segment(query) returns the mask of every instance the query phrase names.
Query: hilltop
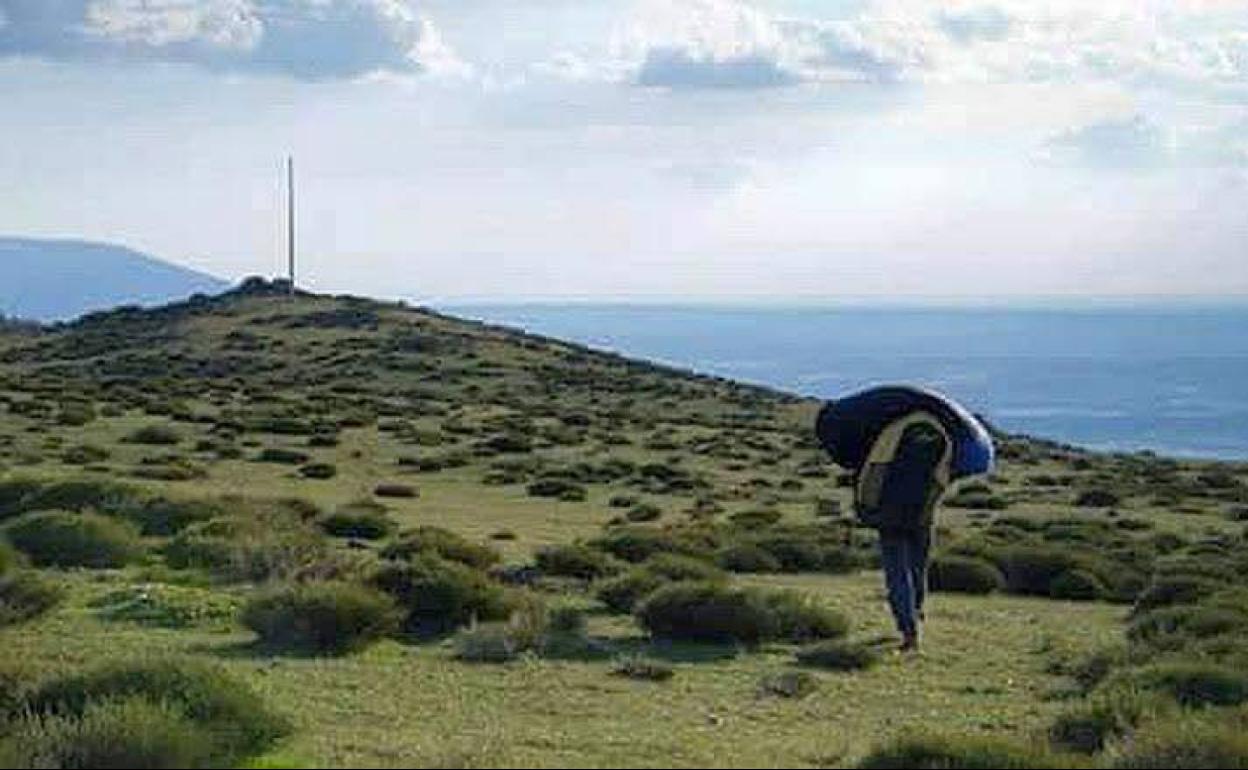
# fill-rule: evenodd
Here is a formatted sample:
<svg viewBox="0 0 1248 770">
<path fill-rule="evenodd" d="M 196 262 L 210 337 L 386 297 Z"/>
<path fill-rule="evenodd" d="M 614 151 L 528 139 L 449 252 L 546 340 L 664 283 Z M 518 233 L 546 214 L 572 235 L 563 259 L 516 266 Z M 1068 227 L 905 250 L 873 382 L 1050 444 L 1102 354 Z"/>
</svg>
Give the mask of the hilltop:
<svg viewBox="0 0 1248 770">
<path fill-rule="evenodd" d="M 218 293 L 228 288 L 228 284 L 214 277 L 162 261 L 132 249 L 112 244 L 75 240 L 0 237 L 0 316 L 41 321 L 70 319 L 91 311 L 111 308 L 120 304 L 158 305 L 185 298 L 197 293 Z"/>
<path fill-rule="evenodd" d="M 919 733 L 945 736 L 907 751 L 988 757 L 1022 766 L 1108 764 L 1152 740 L 1180 741 L 1161 726 L 1187 706 L 1248 701 L 1244 601 L 1248 466 L 1089 452 L 1033 438 L 999 435 L 1000 471 L 951 492 L 941 511 L 927 654 L 918 659 L 890 658 L 872 534 L 853 525 L 847 476 L 821 456 L 810 429 L 818 402 L 401 304 L 287 292 L 284 285 L 254 279 L 230 291 L 155 308 L 121 308 L 38 329 L 0 330 L 0 531 L 22 555 L 0 559 L 0 641 L 14 654 L 0 681 L 21 683 L 12 702 L 0 698 L 0 759 L 35 741 L 18 715 L 82 670 L 154 659 L 249 686 L 274 729 L 247 746 L 219 746 L 214 764 L 258 756 L 271 766 L 852 766 Z M 1190 714 L 1204 744 L 1222 746 L 1236 711 Z"/>
</svg>

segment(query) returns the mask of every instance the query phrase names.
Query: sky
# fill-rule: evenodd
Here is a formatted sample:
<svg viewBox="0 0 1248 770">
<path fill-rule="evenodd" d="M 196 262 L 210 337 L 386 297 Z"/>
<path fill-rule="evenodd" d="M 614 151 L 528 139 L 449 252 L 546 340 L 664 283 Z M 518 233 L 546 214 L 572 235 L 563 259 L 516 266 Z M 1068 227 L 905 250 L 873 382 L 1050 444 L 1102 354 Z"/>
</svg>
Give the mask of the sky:
<svg viewBox="0 0 1248 770">
<path fill-rule="evenodd" d="M 1248 0 L 186 0 L 0 0 L 0 234 L 79 237 L 117 242 L 230 279 L 279 271 L 283 246 L 281 165 L 293 153 L 299 173 L 301 278 L 310 288 L 404 298 L 772 298 L 1248 295 Z"/>
</svg>

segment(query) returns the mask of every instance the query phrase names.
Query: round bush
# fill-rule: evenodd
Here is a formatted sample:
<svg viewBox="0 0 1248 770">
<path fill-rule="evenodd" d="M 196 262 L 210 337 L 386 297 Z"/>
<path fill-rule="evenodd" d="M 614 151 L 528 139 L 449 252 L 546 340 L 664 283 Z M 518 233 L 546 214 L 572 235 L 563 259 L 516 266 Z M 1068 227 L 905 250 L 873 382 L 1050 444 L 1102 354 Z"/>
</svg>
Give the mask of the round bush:
<svg viewBox="0 0 1248 770">
<path fill-rule="evenodd" d="M 1049 594 L 1052 598 L 1057 599 L 1080 601 L 1087 601 L 1099 599 L 1105 595 L 1106 589 L 1102 581 L 1094 575 L 1086 571 L 1077 569 L 1063 572 L 1051 581 Z"/>
<path fill-rule="evenodd" d="M 596 597 L 612 612 L 622 614 L 631 613 L 641 601 L 671 581 L 644 569 L 634 569 L 625 574 L 603 582 L 597 587 Z"/>
<path fill-rule="evenodd" d="M 386 547 L 382 552 L 383 557 L 390 559 L 409 559 L 415 556 L 431 554 L 446 560 L 458 562 L 479 569 L 486 569 L 498 563 L 502 557 L 497 551 L 485 545 L 475 543 L 451 531 L 436 526 L 421 526 L 414 530 L 404 532 L 397 542 Z"/>
<path fill-rule="evenodd" d="M 1110 491 L 1101 489 L 1092 489 L 1083 492 L 1078 495 L 1075 501 L 1075 505 L 1081 507 L 1113 507 L 1120 504 L 1120 499 L 1118 495 Z"/>
<path fill-rule="evenodd" d="M 716 555 L 716 561 L 721 568 L 734 572 L 741 573 L 775 573 L 781 571 L 781 564 L 771 553 L 755 545 L 744 543 L 739 543 L 727 546 L 719 551 Z"/>
<path fill-rule="evenodd" d="M 74 513 L 63 511 L 48 511 L 23 515 L 7 526 L 6 533 L 11 543 L 39 566 L 106 568 L 119 567 L 133 561 L 143 553 L 143 546 L 134 527 L 128 523 L 90 512 Z"/>
<path fill-rule="evenodd" d="M 956 736 L 914 735 L 901 738 L 872 752 L 857 765 L 864 770 L 944 770 L 950 768 L 969 770 L 1026 770 L 1034 768 L 1058 768 L 1068 766 L 1045 749 L 1011 742 L 1000 739 L 961 735 Z"/>
<path fill-rule="evenodd" d="M 125 439 L 127 443 L 156 446 L 170 446 L 179 444 L 182 440 L 180 432 L 173 426 L 159 424 L 142 427 L 129 434 Z"/>
<path fill-rule="evenodd" d="M 345 508 L 326 516 L 320 522 L 321 528 L 328 534 L 335 537 L 368 540 L 382 539 L 391 534 L 395 527 L 394 521 L 383 511 L 361 509 Z"/>
<path fill-rule="evenodd" d="M 234 759 L 217 751 L 211 736 L 173 706 L 140 698 L 91 703 L 78 715 L 25 715 L 9 727 L 7 739 L 0 741 L 0 766 L 8 768 L 134 768 L 138 770 L 168 768 L 209 768 Z"/>
<path fill-rule="evenodd" d="M 474 621 L 506 620 L 516 604 L 502 586 L 489 579 L 485 574 L 462 563 L 447 561 L 430 554 L 424 554 L 402 563 L 391 563 L 381 568 L 372 578 L 372 584 L 395 599 L 406 614 L 405 629 L 418 634 L 443 633 Z"/>
<path fill-rule="evenodd" d="M 862 643 L 843 640 L 829 640 L 802 648 L 796 655 L 797 662 L 801 665 L 836 671 L 852 671 L 868 669 L 880 661 L 880 655 L 877 649 Z"/>
<path fill-rule="evenodd" d="M 659 506 L 649 503 L 640 503 L 628 510 L 625 515 L 627 520 L 633 522 L 652 522 L 657 520 L 662 517 L 663 511 Z"/>
<path fill-rule="evenodd" d="M 1126 770 L 1201 770 L 1240 769 L 1248 767 L 1248 735 L 1239 725 L 1210 722 L 1190 717 L 1179 721 L 1155 724 L 1135 734 L 1131 742 L 1113 758 L 1111 767 Z"/>
<path fill-rule="evenodd" d="M 19 571 L 0 577 L 0 628 L 28 621 L 45 614 L 58 604 L 63 595 L 62 590 L 32 571 Z"/>
<path fill-rule="evenodd" d="M 1183 706 L 1230 706 L 1248 702 L 1248 672 L 1211 664 L 1183 662 L 1179 663 L 1157 664 L 1131 673 L 1127 678 L 1130 682 L 1144 689 L 1166 693 Z"/>
<path fill-rule="evenodd" d="M 843 637 L 848 633 L 850 624 L 847 616 L 816 601 L 813 596 L 794 590 L 772 590 L 761 592 L 761 600 L 774 616 L 778 627 L 778 638 L 794 642 L 805 642 Z"/>
<path fill-rule="evenodd" d="M 641 562 L 657 553 L 672 553 L 697 556 L 703 554 L 705 550 L 700 544 L 675 532 L 655 527 L 637 526 L 627 526 L 611 530 L 604 536 L 591 542 L 590 545 L 625 561 L 636 563 Z"/>
<path fill-rule="evenodd" d="M 1177 605 L 1192 604 L 1214 593 L 1219 587 L 1218 583 L 1208 578 L 1179 575 L 1177 576 L 1158 576 L 1137 598 L 1132 612 L 1136 615 L 1156 609 Z"/>
<path fill-rule="evenodd" d="M 529 496 L 553 498 L 563 501 L 572 502 L 580 502 L 586 500 L 588 495 L 586 487 L 562 479 L 552 478 L 536 480 L 526 488 Z"/>
<path fill-rule="evenodd" d="M 383 498 L 389 498 L 412 499 L 419 496 L 418 491 L 410 485 L 395 483 L 378 484 L 374 489 L 374 495 Z"/>
<path fill-rule="evenodd" d="M 1053 581 L 1061 575 L 1070 571 L 1083 568 L 1079 557 L 1068 549 L 1048 546 L 1035 546 L 1021 545 L 1006 549 L 999 557 L 998 564 L 1005 576 L 1007 590 L 1011 593 L 1026 595 L 1050 596 Z"/>
<path fill-rule="evenodd" d="M 658 590 L 647 598 L 637 610 L 638 621 L 649 633 L 658 638 L 704 642 L 729 642 L 751 645 L 774 639 L 798 641 L 838 637 L 846 632 L 848 624 L 844 617 L 794 592 L 737 588 L 716 582 L 673 583 Z"/>
<path fill-rule="evenodd" d="M 281 448 L 270 447 L 262 450 L 256 457 L 256 462 L 289 465 L 302 465 L 310 460 L 309 454 L 296 450 Z"/>
<path fill-rule="evenodd" d="M 1130 640 L 1163 648 L 1181 647 L 1193 641 L 1233 633 L 1242 633 L 1248 630 L 1248 611 L 1237 608 L 1196 605 L 1182 605 L 1174 607 L 1165 607 L 1142 614 L 1134 620 L 1127 630 L 1127 635 Z"/>
<path fill-rule="evenodd" d="M 535 556 L 535 563 L 538 570 L 547 575 L 591 580 L 605 577 L 618 572 L 617 563 L 605 553 L 581 544 L 564 544 L 544 547 L 538 550 Z"/>
<path fill-rule="evenodd" d="M 300 467 L 299 472 L 302 477 L 315 480 L 326 480 L 333 479 L 338 473 L 336 466 L 329 463 L 311 463 Z"/>
<path fill-rule="evenodd" d="M 1049 731 L 1050 741 L 1056 748 L 1086 754 L 1093 754 L 1104 750 L 1108 742 L 1127 734 L 1135 728 L 1150 710 L 1152 704 L 1131 688 L 1121 688 L 1104 694 L 1091 701 L 1059 715 Z"/>
<path fill-rule="evenodd" d="M 642 563 L 641 567 L 645 570 L 671 581 L 691 580 L 696 581 L 712 581 L 723 580 L 728 577 L 724 571 L 709 563 L 696 558 L 674 554 L 659 553 L 653 556 Z"/>
<path fill-rule="evenodd" d="M 130 698 L 141 698 L 173 708 L 209 735 L 213 746 L 214 761 L 224 764 L 261 752 L 289 731 L 288 723 L 271 712 L 253 691 L 218 667 L 193 660 L 165 660 L 110 664 L 81 673 L 71 674 L 44 684 L 27 698 L 27 711 L 36 714 L 79 717 L 94 705 Z"/>
<path fill-rule="evenodd" d="M 1005 584 L 1004 576 L 996 566 L 986 560 L 974 557 L 947 554 L 935 557 L 930 564 L 928 576 L 931 590 L 939 592 L 954 592 L 981 595 L 993 593 L 1003 588 Z"/>
<path fill-rule="evenodd" d="M 258 635 L 260 642 L 271 648 L 317 653 L 343 654 L 363 648 L 397 629 L 397 612 L 394 602 L 387 596 L 375 590 L 344 582 L 328 582 L 285 586 L 271 589 L 252 598 L 244 608 L 241 617 L 242 623 Z"/>
</svg>

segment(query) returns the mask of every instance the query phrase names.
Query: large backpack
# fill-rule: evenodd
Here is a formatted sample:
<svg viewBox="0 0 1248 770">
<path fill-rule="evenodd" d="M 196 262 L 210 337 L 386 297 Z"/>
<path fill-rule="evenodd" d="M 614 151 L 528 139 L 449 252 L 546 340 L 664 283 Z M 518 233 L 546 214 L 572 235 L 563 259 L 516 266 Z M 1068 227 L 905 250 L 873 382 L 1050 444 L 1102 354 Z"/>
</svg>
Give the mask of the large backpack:
<svg viewBox="0 0 1248 770">
<path fill-rule="evenodd" d="M 879 529 L 902 530 L 918 530 L 931 525 L 935 503 L 949 483 L 949 465 L 952 452 L 948 434 L 937 419 L 925 412 L 915 412 L 890 424 L 877 438 L 861 470 L 855 492 L 855 506 L 858 518 L 865 525 Z"/>
</svg>

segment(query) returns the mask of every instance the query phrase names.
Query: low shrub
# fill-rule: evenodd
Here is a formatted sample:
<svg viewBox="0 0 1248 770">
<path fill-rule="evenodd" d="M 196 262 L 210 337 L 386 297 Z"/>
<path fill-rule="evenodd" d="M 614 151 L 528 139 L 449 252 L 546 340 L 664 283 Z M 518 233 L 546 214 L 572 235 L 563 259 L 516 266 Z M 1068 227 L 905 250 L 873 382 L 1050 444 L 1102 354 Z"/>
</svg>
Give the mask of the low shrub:
<svg viewBox="0 0 1248 770">
<path fill-rule="evenodd" d="M 504 622 L 491 622 L 471 625 L 457 633 L 454 640 L 454 655 L 459 660 L 474 663 L 506 663 L 515 660 L 525 653 L 531 651 L 524 638 L 517 634 Z"/>
<path fill-rule="evenodd" d="M 992 563 L 980 558 L 950 554 L 935 556 L 930 565 L 928 574 L 930 590 L 941 592 L 955 592 L 979 595 L 990 594 L 1005 587 L 1005 579 L 1000 570 Z"/>
<path fill-rule="evenodd" d="M 1005 577 L 1007 590 L 1011 593 L 1026 595 L 1051 596 L 1053 580 L 1065 573 L 1082 568 L 1083 564 L 1079 556 L 1068 549 L 1049 546 L 1018 545 L 1004 550 L 998 557 L 997 562 Z"/>
<path fill-rule="evenodd" d="M 1248 702 L 1248 672 L 1228 667 L 1197 662 L 1155 664 L 1124 674 L 1127 682 L 1142 689 L 1165 693 L 1184 706 L 1230 706 Z"/>
<path fill-rule="evenodd" d="M 1086 601 L 1099 599 L 1105 596 L 1107 590 L 1103 582 L 1096 576 L 1085 570 L 1075 569 L 1063 572 L 1054 578 L 1050 583 L 1049 592 L 1050 597 L 1063 600 Z"/>
<path fill-rule="evenodd" d="M 567 502 L 581 502 L 587 500 L 588 492 L 584 486 L 563 479 L 553 478 L 545 478 L 536 481 L 528 485 L 527 492 L 530 496 L 537 497 L 553 498 Z"/>
<path fill-rule="evenodd" d="M 639 526 L 626 526 L 612 529 L 603 536 L 590 542 L 589 545 L 612 555 L 621 560 L 636 563 L 641 562 L 658 553 L 672 553 L 693 556 L 704 556 L 710 551 L 706 544 L 687 534 L 657 527 Z"/>
<path fill-rule="evenodd" d="M 631 613 L 642 600 L 668 583 L 669 581 L 647 570 L 636 568 L 627 573 L 603 582 L 597 586 L 596 596 L 610 611 L 621 614 Z"/>
<path fill-rule="evenodd" d="M 433 526 L 423 526 L 402 533 L 398 541 L 383 549 L 382 556 L 389 559 L 408 559 L 419 555 L 432 554 L 446 560 L 458 562 L 477 569 L 486 569 L 498 563 L 501 558 L 500 554 L 494 549 L 482 544 L 475 543 L 449 530 Z"/>
<path fill-rule="evenodd" d="M 657 520 L 662 517 L 663 511 L 659 506 L 648 503 L 639 503 L 631 508 L 626 512 L 625 517 L 628 521 L 635 522 L 652 522 Z"/>
<path fill-rule="evenodd" d="M 1000 739 L 967 735 L 907 735 L 872 751 L 857 766 L 864 770 L 945 770 L 951 768 L 970 770 L 1024 770 L 1036 768 L 1057 768 L 1071 766 L 1046 749 Z"/>
<path fill-rule="evenodd" d="M 777 624 L 779 639 L 794 642 L 805 642 L 843 637 L 848 633 L 850 624 L 847 616 L 818 602 L 813 596 L 794 590 L 762 590 L 761 595 L 762 602 L 772 614 Z"/>
<path fill-rule="evenodd" d="M 410 485 L 395 483 L 386 483 L 377 485 L 374 489 L 373 494 L 378 497 L 385 498 L 413 499 L 419 496 L 418 490 Z"/>
<path fill-rule="evenodd" d="M 1130 740 L 1112 754 L 1110 767 L 1126 770 L 1197 770 L 1240 769 L 1248 767 L 1248 735 L 1240 725 L 1193 717 L 1149 725 L 1147 729 L 1135 733 Z"/>
<path fill-rule="evenodd" d="M 404 626 L 410 633 L 423 634 L 444 633 L 474 621 L 494 621 L 507 619 L 516 606 L 516 600 L 500 585 L 481 572 L 459 562 L 447 561 L 431 554 L 420 554 L 405 562 L 393 562 L 382 567 L 371 579 L 372 584 L 395 599 L 405 614 Z"/>
<path fill-rule="evenodd" d="M 691 580 L 696 581 L 716 581 L 728 579 L 724 571 L 709 563 L 692 557 L 666 553 L 659 553 L 641 563 L 642 569 L 671 581 Z"/>
<path fill-rule="evenodd" d="M 269 447 L 261 450 L 255 458 L 255 462 L 288 465 L 302 465 L 309 462 L 310 457 L 307 453 L 297 450 L 274 447 Z"/>
<path fill-rule="evenodd" d="M 22 716 L 9 727 L 7 737 L 0 742 L 0 766 L 8 768 L 134 768 L 139 770 L 165 768 L 209 768 L 234 758 L 221 755 L 211 736 L 174 706 L 141 698 L 127 698 L 90 703 L 77 715 L 35 714 Z"/>
<path fill-rule="evenodd" d="M 241 501 L 231 506 L 229 515 L 192 525 L 183 530 L 162 548 L 166 562 L 175 569 L 206 569 L 222 580 L 261 582 L 269 580 L 314 577 L 334 572 L 338 565 L 322 532 L 306 516 L 315 516 L 315 511 L 302 512 L 282 503 L 245 503 Z"/>
<path fill-rule="evenodd" d="M 1079 507 L 1094 507 L 1107 508 L 1119 505 L 1121 501 L 1119 496 L 1115 493 L 1107 490 L 1099 489 L 1090 489 L 1079 494 L 1076 498 L 1074 504 Z"/>
<path fill-rule="evenodd" d="M 344 582 L 325 582 L 289 585 L 269 589 L 255 596 L 246 604 L 241 614 L 241 622 L 256 634 L 263 645 L 274 649 L 335 655 L 358 651 L 395 630 L 398 624 L 397 610 L 392 598 L 373 589 Z"/>
<path fill-rule="evenodd" d="M 6 575 L 0 575 L 0 628 L 15 625 L 32 620 L 48 612 L 60 602 L 63 592 L 58 586 L 32 571 L 12 571 Z"/>
<path fill-rule="evenodd" d="M 126 522 L 89 512 L 46 511 L 23 515 L 7 526 L 5 531 L 10 542 L 38 566 L 105 568 L 120 567 L 137 559 L 143 552 L 143 546 L 134 527 Z"/>
<path fill-rule="evenodd" d="M 795 699 L 804 698 L 814 693 L 818 688 L 818 680 L 808 672 L 800 671 L 785 671 L 765 675 L 759 679 L 758 692 L 760 696 L 768 696 Z"/>
<path fill-rule="evenodd" d="M 948 507 L 972 510 L 1002 511 L 1009 508 L 1009 501 L 1005 498 L 985 489 L 972 489 L 968 488 L 957 492 L 944 500 L 943 504 Z"/>
<path fill-rule="evenodd" d="M 538 570 L 547 575 L 592 580 L 602 578 L 616 573 L 619 569 L 617 563 L 605 553 L 582 544 L 550 545 L 539 549 L 535 555 L 535 563 Z"/>
<path fill-rule="evenodd" d="M 19 498 L 12 500 L 4 510 L 0 511 L 0 517 L 28 512 L 54 510 L 81 511 L 91 510 L 102 513 L 122 515 L 145 500 L 147 495 L 137 487 L 106 480 L 68 480 L 50 483 L 16 481 L 17 487 L 26 486 L 26 493 Z"/>
<path fill-rule="evenodd" d="M 1240 633 L 1248 631 L 1248 609 L 1201 605 L 1181 605 L 1153 610 L 1136 617 L 1127 630 L 1127 636 L 1131 641 L 1150 645 L 1163 649 L 1179 648 L 1196 640 L 1205 639 L 1228 633 Z"/>
<path fill-rule="evenodd" d="M 815 603 L 805 596 L 794 592 L 738 588 L 715 582 L 673 583 L 661 588 L 647 598 L 636 611 L 639 622 L 652 635 L 659 638 L 700 642 L 752 644 L 778 639 L 800 641 L 841 636 L 847 631 L 848 622 L 842 615 Z"/>
<path fill-rule="evenodd" d="M 356 508 L 348 506 L 326 516 L 319 521 L 320 527 L 328 534 L 335 537 L 368 540 L 382 539 L 390 535 L 395 529 L 395 523 L 384 511 L 370 508 Z"/>
<path fill-rule="evenodd" d="M 774 573 L 782 571 L 780 561 L 769 552 L 756 545 L 745 543 L 736 543 L 725 547 L 716 553 L 715 559 L 720 568 L 739 573 Z"/>
<path fill-rule="evenodd" d="M 201 500 L 174 500 L 163 498 L 154 498 L 137 505 L 129 506 L 119 514 L 137 525 L 144 536 L 170 537 L 177 534 L 193 524 L 206 521 L 225 513 L 224 507 L 216 502 Z"/>
<path fill-rule="evenodd" d="M 161 424 L 156 424 L 140 428 L 127 435 L 124 440 L 127 443 L 156 446 L 170 446 L 179 444 L 183 440 L 180 432 L 172 426 Z"/>
<path fill-rule="evenodd" d="M 42 489 L 44 485 L 40 482 L 33 479 L 16 478 L 0 481 L 0 520 L 19 514 L 29 509 L 25 507 L 26 501 Z"/>
<path fill-rule="evenodd" d="M 68 448 L 61 453 L 61 461 L 66 464 L 75 465 L 88 465 L 106 461 L 110 455 L 109 450 L 93 445 L 77 445 Z"/>
<path fill-rule="evenodd" d="M 306 464 L 299 469 L 299 474 L 304 478 L 316 480 L 327 480 L 332 479 L 337 476 L 338 471 L 336 466 L 330 463 L 319 462 Z"/>
<path fill-rule="evenodd" d="M 289 723 L 271 712 L 253 691 L 218 667 L 190 659 L 166 659 L 131 663 L 115 663 L 58 678 L 39 686 L 27 699 L 26 710 L 33 714 L 78 718 L 99 704 L 138 697 L 173 709 L 205 732 L 211 742 L 214 763 L 225 764 L 261 752 L 289 731 Z"/>
<path fill-rule="evenodd" d="M 865 670 L 877 664 L 881 656 L 877 649 L 864 643 L 838 639 L 834 639 L 807 646 L 796 652 L 796 660 L 800 665 L 835 671 L 848 671 Z"/>
<path fill-rule="evenodd" d="M 1154 706 L 1149 700 L 1134 690 L 1127 688 L 1120 688 L 1096 696 L 1091 700 L 1059 715 L 1049 730 L 1049 739 L 1055 748 L 1085 754 L 1094 754 L 1103 751 L 1108 743 L 1129 733 L 1153 710 Z"/>
<path fill-rule="evenodd" d="M 1193 604 L 1217 591 L 1220 586 L 1217 582 L 1207 578 L 1178 575 L 1176 576 L 1158 576 L 1137 598 L 1133 608 L 1133 615 L 1137 615 L 1153 610 L 1176 605 Z"/>
<path fill-rule="evenodd" d="M 674 678 L 675 670 L 669 665 L 639 656 L 631 655 L 619 658 L 611 668 L 611 675 L 640 681 L 655 682 L 664 682 Z"/>
</svg>

